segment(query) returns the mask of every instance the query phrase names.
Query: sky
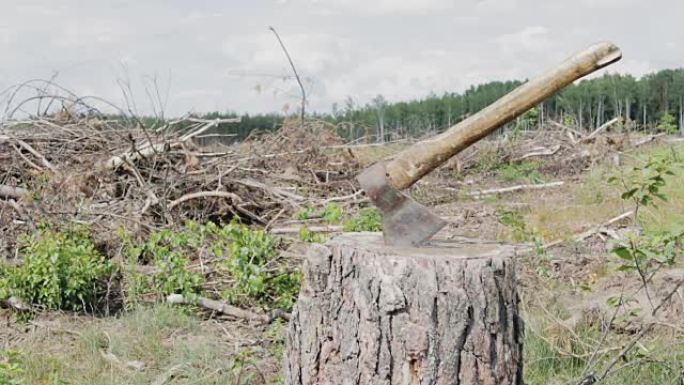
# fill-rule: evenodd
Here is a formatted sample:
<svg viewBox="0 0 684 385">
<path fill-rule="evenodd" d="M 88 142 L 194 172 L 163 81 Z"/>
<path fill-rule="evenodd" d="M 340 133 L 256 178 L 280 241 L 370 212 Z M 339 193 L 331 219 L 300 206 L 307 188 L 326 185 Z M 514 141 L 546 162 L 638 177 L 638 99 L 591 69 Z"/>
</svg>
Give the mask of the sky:
<svg viewBox="0 0 684 385">
<path fill-rule="evenodd" d="M 303 78 L 308 94 L 308 110 L 325 112 L 349 99 L 362 106 L 380 93 L 390 102 L 422 98 L 432 93 L 461 92 L 472 85 L 493 80 L 527 79 L 553 66 L 573 53 L 599 41 L 610 40 L 622 48 L 624 60 L 606 70 L 638 76 L 661 69 L 684 67 L 684 0 L 209 0 L 0 0 L 0 90 L 33 78 L 51 79 L 80 95 L 96 95 L 119 105 L 126 104 L 122 88 L 132 93 L 129 103 L 139 114 L 150 114 L 163 109 L 167 116 L 179 116 L 188 112 L 233 111 L 238 113 L 295 112 L 298 102 L 298 88 L 284 55 L 268 26 L 277 29 Z"/>
</svg>

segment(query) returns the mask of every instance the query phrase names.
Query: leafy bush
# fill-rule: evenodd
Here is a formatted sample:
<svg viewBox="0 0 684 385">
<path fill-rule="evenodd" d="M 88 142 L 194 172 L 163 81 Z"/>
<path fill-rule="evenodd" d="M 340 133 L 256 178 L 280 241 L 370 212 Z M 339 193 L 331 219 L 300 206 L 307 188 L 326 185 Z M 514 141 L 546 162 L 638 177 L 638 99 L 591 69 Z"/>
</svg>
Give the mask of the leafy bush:
<svg viewBox="0 0 684 385">
<path fill-rule="evenodd" d="M 325 237 L 322 235 L 309 230 L 306 226 L 302 226 L 299 231 L 298 235 L 300 240 L 307 243 L 321 243 L 325 242 Z"/>
<path fill-rule="evenodd" d="M 675 225 L 672 229 L 662 229 L 656 232 L 640 234 L 632 233 L 628 235 L 627 239 L 613 242 L 611 246 L 611 252 L 622 260 L 618 270 L 623 271 L 634 271 L 640 275 L 645 287 L 653 272 L 663 266 L 670 266 L 674 265 L 684 243 L 684 228 Z M 674 176 L 673 165 L 679 161 L 673 153 L 666 156 L 650 156 L 643 165 L 634 166 L 627 175 L 620 177 L 613 177 L 608 180 L 612 183 L 622 185 L 623 191 L 620 198 L 634 203 L 634 213 L 633 220 L 635 224 L 639 224 L 639 210 L 643 207 L 657 207 L 657 201 L 667 201 L 667 196 L 661 191 L 667 184 L 667 177 Z"/>
<path fill-rule="evenodd" d="M 298 211 L 295 215 L 296 219 L 301 220 L 306 220 L 311 218 L 314 216 L 314 212 L 313 208 L 306 206 L 298 210 Z"/>
<path fill-rule="evenodd" d="M 0 351 L 0 385 L 22 385 L 25 383 L 18 379 L 24 372 L 21 363 L 21 357 L 18 352 L 8 351 Z"/>
<path fill-rule="evenodd" d="M 27 302 L 44 306 L 50 309 L 81 310 L 92 309 L 96 304 L 101 282 L 109 277 L 113 271 L 112 265 L 96 250 L 85 228 L 76 228 L 60 232 L 53 231 L 44 226 L 34 235 L 22 237 L 18 240 L 22 262 L 20 266 L 4 268 L 4 276 L 0 282 L 0 296 L 16 296 Z"/>
<path fill-rule="evenodd" d="M 343 224 L 343 230 L 347 232 L 378 231 L 382 231 L 382 219 L 380 214 L 376 208 L 365 208 L 360 210 L 358 214 Z"/>
<path fill-rule="evenodd" d="M 541 177 L 539 173 L 539 164 L 534 162 L 522 162 L 518 163 L 515 163 L 502 166 L 497 171 L 497 175 L 504 180 L 510 182 L 524 180 L 528 181 L 532 183 L 537 183 L 541 182 Z"/>
<path fill-rule="evenodd" d="M 128 281 L 132 284 L 128 287 L 131 295 L 141 294 L 146 288 L 151 287 L 155 293 L 160 295 L 179 294 L 189 295 L 198 293 L 203 282 L 203 276 L 197 272 L 193 272 L 188 269 L 189 260 L 186 254 L 188 248 L 200 246 L 203 234 L 192 230 L 176 232 L 166 229 L 150 234 L 148 240 L 140 245 L 134 246 L 129 239 L 125 238 L 126 250 L 130 262 L 137 264 L 140 260 L 151 263 L 154 267 L 154 273 L 148 277 L 137 275 L 130 270 L 128 276 L 135 275 Z"/>
<path fill-rule="evenodd" d="M 502 208 L 497 208 L 496 212 L 496 216 L 499 223 L 507 227 L 511 232 L 512 241 L 521 242 L 528 241 L 531 237 L 532 233 L 524 219 L 523 215 L 517 210 L 510 210 Z"/>
<path fill-rule="evenodd" d="M 290 309 L 299 290 L 300 282 L 300 274 L 288 271 L 282 264 L 278 263 L 277 242 L 271 236 L 260 230 L 253 230 L 244 225 L 233 223 L 222 228 L 220 233 L 229 240 L 229 255 L 225 265 L 234 281 L 233 286 L 224 292 L 224 296 L 231 302 L 237 304 L 248 304 L 255 300 L 260 305 L 268 307 L 269 305 L 277 308 Z"/>
<path fill-rule="evenodd" d="M 337 204 L 333 202 L 329 202 L 325 207 L 322 213 L 323 220 L 329 224 L 335 224 L 339 223 L 342 219 L 343 215 L 343 211 L 341 207 Z"/>
<path fill-rule="evenodd" d="M 497 169 L 501 167 L 502 163 L 501 162 L 502 158 L 498 147 L 490 146 L 486 146 L 481 149 L 478 153 L 476 162 L 475 163 L 475 169 L 480 172 L 490 172 Z"/>
<path fill-rule="evenodd" d="M 674 116 L 668 113 L 664 113 L 661 117 L 659 123 L 658 128 L 664 132 L 668 134 L 675 134 L 677 131 L 677 127 L 676 120 Z"/>
<path fill-rule="evenodd" d="M 295 215 L 296 219 L 301 220 L 305 220 L 315 218 L 322 218 L 325 223 L 331 224 L 335 224 L 340 222 L 343 216 L 343 211 L 341 207 L 334 202 L 330 202 L 324 207 L 322 211 L 316 212 L 312 207 L 306 206 L 301 208 Z"/>
<path fill-rule="evenodd" d="M 299 290 L 300 274 L 289 271 L 279 258 L 277 250 L 278 241 L 262 231 L 252 229 L 236 222 L 220 227 L 213 223 L 203 225 L 188 221 L 184 228 L 176 231 L 164 230 L 150 234 L 148 240 L 139 246 L 127 239 L 127 253 L 134 263 L 149 262 L 154 266 L 156 272 L 150 277 L 133 276 L 128 287 L 129 293 L 134 296 L 142 294 L 145 289 L 151 287 L 156 295 L 181 294 L 188 296 L 199 294 L 204 281 L 202 274 L 190 270 L 189 266 L 192 256 L 196 255 L 198 250 L 203 250 L 221 261 L 220 267 L 230 275 L 231 285 L 222 294 L 225 299 L 236 305 L 275 307 L 285 309 L 290 309 Z"/>
</svg>

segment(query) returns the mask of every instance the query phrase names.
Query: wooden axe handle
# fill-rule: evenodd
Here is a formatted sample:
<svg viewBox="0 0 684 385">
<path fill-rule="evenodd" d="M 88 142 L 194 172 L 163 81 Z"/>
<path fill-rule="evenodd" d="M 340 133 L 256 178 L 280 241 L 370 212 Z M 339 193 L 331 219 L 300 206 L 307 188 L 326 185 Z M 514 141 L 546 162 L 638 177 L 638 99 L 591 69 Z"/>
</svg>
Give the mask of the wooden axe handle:
<svg viewBox="0 0 684 385">
<path fill-rule="evenodd" d="M 386 167 L 390 183 L 399 190 L 410 186 L 426 174 L 442 164 L 455 155 L 506 123 L 514 119 L 574 81 L 582 77 L 619 60 L 622 55 L 620 49 L 612 43 L 605 42 L 594 45 L 568 59 L 552 70 L 532 80 L 525 83 L 482 110 L 457 124 L 438 136 L 418 143 L 398 154 Z"/>
</svg>

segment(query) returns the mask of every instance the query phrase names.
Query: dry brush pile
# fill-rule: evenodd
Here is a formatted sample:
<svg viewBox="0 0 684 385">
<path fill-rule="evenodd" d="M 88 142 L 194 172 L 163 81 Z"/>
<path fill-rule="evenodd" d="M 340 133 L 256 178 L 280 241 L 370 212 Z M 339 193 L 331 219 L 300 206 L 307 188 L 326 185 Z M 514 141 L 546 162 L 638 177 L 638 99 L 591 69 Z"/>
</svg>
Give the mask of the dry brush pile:
<svg viewBox="0 0 684 385">
<path fill-rule="evenodd" d="M 291 219 L 303 208 L 323 207 L 331 201 L 345 208 L 363 201 L 353 178 L 359 164 L 331 127 L 319 122 L 299 123 L 287 122 L 276 132 L 257 133 L 235 145 L 198 146 L 193 139 L 219 124 L 231 121 L 187 118 L 146 128 L 138 119 L 108 119 L 101 115 L 75 113 L 63 108 L 59 113 L 21 121 L 6 121 L 0 132 L 0 255 L 4 262 L 0 274 L 0 297 L 12 282 L 10 271 L 24 267 L 29 254 L 38 255 L 46 248 L 97 255 L 107 264 L 105 284 L 98 283 L 98 302 L 92 303 L 76 295 L 69 307 L 76 309 L 121 307 L 133 291 L 142 299 L 174 294 L 167 301 L 198 303 L 217 312 L 266 322 L 271 317 L 230 306 L 288 309 L 296 289 L 296 263 L 285 250 L 293 244 L 263 232 Z M 39 288 L 46 282 L 38 280 L 34 283 L 35 296 L 16 298 L 8 288 L 1 303 L 17 308 L 40 304 L 48 308 L 64 308 L 64 297 L 55 303 L 44 300 L 52 295 Z M 71 244 L 63 239 L 62 234 L 76 234 L 78 240 Z M 286 285 L 288 292 L 277 294 L 278 284 Z M 70 291 L 68 284 L 63 281 L 61 291 Z"/>
</svg>

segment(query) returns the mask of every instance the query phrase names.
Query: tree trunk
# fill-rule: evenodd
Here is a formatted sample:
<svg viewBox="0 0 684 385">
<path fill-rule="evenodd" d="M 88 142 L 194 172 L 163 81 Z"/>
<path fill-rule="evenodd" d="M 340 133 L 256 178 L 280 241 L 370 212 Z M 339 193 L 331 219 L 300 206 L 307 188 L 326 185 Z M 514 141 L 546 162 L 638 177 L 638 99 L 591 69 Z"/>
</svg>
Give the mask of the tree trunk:
<svg viewBox="0 0 684 385">
<path fill-rule="evenodd" d="M 522 384 L 522 321 L 518 315 L 514 260 L 514 252 L 511 248 L 493 244 L 464 244 L 441 242 L 428 247 L 396 249 L 385 246 L 379 233 L 344 234 L 323 245 L 313 245 L 307 254 L 304 265 L 304 283 L 289 326 L 286 344 L 285 375 L 287 385 L 439 384 Z"/>
</svg>

